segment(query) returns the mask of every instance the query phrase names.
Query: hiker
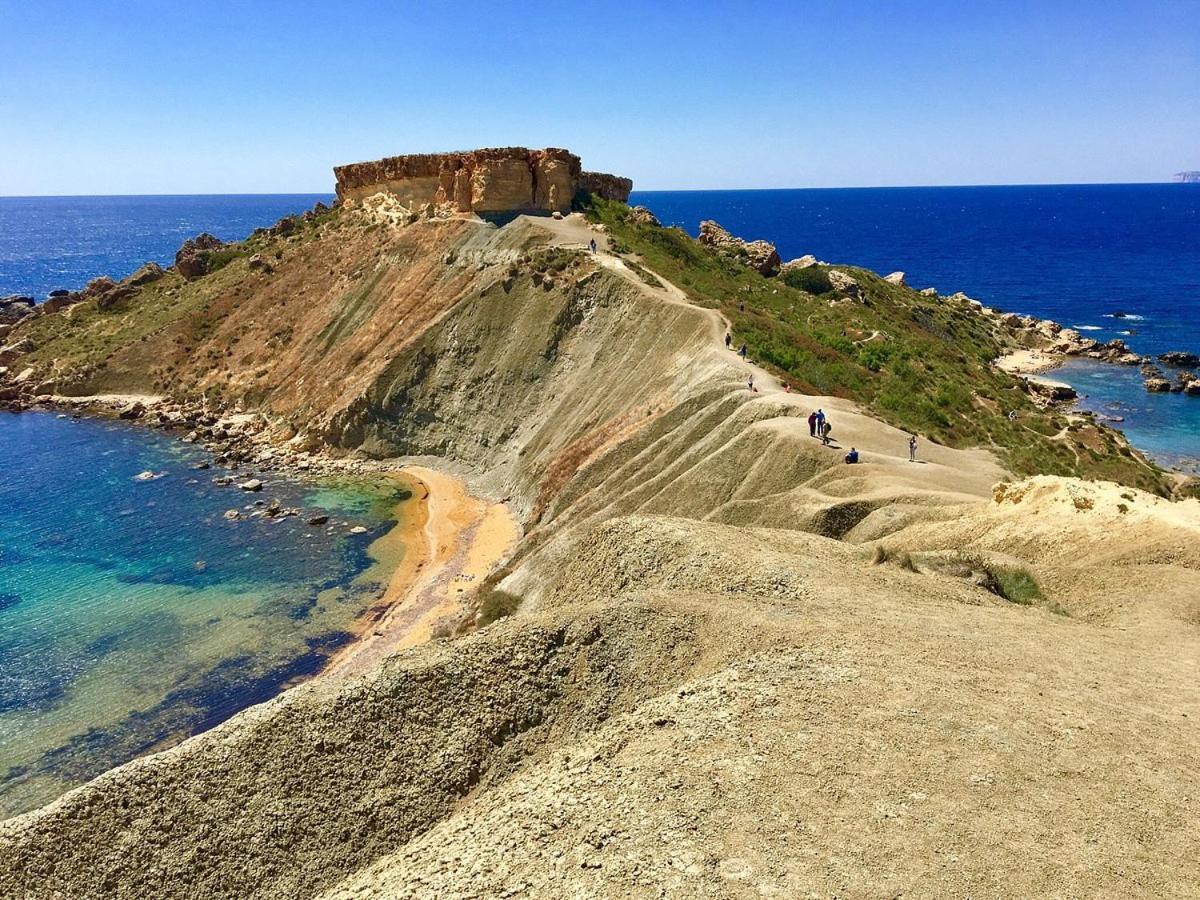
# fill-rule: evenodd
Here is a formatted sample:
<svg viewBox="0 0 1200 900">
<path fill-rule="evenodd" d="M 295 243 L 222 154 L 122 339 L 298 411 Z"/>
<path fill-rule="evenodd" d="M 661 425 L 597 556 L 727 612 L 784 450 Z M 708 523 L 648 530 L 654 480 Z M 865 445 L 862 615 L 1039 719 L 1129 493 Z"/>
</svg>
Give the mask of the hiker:
<svg viewBox="0 0 1200 900">
<path fill-rule="evenodd" d="M 725 345 L 727 349 L 731 349 L 732 339 L 731 333 L 727 332 L 725 336 Z"/>
<path fill-rule="evenodd" d="M 827 446 L 830 442 L 831 425 L 828 421 L 824 421 L 821 427 L 821 435 L 823 444 Z"/>
<path fill-rule="evenodd" d="M 817 426 L 817 433 L 819 437 L 823 432 L 823 428 L 825 421 L 825 415 L 822 409 L 818 409 L 816 412 Z"/>
<path fill-rule="evenodd" d="M 738 353 L 743 359 L 746 359 L 748 354 L 748 347 L 744 342 L 740 347 Z"/>
<path fill-rule="evenodd" d="M 917 443 L 917 438 L 915 434 L 911 435 L 908 443 L 909 451 L 909 461 L 916 461 Z"/>
<path fill-rule="evenodd" d="M 747 384 L 748 388 L 751 392 L 758 392 L 754 385 L 754 376 L 752 372 L 749 376 Z"/>
<path fill-rule="evenodd" d="M 593 237 L 590 241 L 590 250 L 592 254 L 596 253 L 597 249 L 597 242 Z"/>
<path fill-rule="evenodd" d="M 812 411 L 808 417 L 808 423 L 810 431 L 810 437 L 816 437 L 817 433 L 817 415 L 816 411 Z"/>
<path fill-rule="evenodd" d="M 845 461 L 848 464 L 857 464 L 859 460 L 859 453 L 853 446 L 850 451 L 846 454 Z"/>
</svg>

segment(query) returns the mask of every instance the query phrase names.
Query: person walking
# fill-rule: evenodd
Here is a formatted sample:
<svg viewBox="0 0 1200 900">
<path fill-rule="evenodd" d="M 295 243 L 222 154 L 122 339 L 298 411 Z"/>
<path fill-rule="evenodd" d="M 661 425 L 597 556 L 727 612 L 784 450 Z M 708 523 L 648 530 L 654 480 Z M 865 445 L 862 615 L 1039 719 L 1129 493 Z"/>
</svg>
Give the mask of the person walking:
<svg viewBox="0 0 1200 900">
<path fill-rule="evenodd" d="M 593 237 L 590 241 L 590 249 L 591 253 L 595 254 L 597 250 L 597 242 Z"/>
<path fill-rule="evenodd" d="M 744 342 L 740 347 L 738 353 L 743 359 L 747 359 L 748 355 L 748 347 Z"/>
<path fill-rule="evenodd" d="M 910 436 L 908 444 L 909 454 L 909 461 L 916 461 L 917 445 L 917 438 L 915 434 Z"/>
<path fill-rule="evenodd" d="M 751 392 L 758 392 L 754 385 L 754 376 L 752 372 L 748 378 L 747 384 L 748 388 Z"/>
<path fill-rule="evenodd" d="M 819 408 L 816 412 L 817 423 L 817 433 L 819 437 L 823 434 L 824 426 L 826 417 L 822 409 Z"/>
<path fill-rule="evenodd" d="M 825 420 L 821 426 L 821 436 L 823 444 L 827 446 L 830 444 L 831 424 Z"/>
<path fill-rule="evenodd" d="M 731 349 L 732 342 L 732 338 L 731 333 L 727 332 L 724 339 L 726 348 Z"/>
<path fill-rule="evenodd" d="M 810 437 L 817 437 L 817 415 L 816 411 L 812 411 L 808 417 L 808 423 L 810 431 Z"/>
</svg>

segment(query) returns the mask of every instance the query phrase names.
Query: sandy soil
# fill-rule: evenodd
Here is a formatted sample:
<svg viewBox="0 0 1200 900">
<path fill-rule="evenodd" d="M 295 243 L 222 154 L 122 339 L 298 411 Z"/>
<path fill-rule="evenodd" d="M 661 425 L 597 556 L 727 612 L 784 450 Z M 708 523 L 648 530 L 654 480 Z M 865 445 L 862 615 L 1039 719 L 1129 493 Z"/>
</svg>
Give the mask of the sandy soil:
<svg viewBox="0 0 1200 900">
<path fill-rule="evenodd" d="M 1019 349 L 999 358 L 994 362 L 997 368 L 1014 375 L 1037 374 L 1044 373 L 1060 366 L 1065 359 L 1062 355 L 1039 350 Z"/>
<path fill-rule="evenodd" d="M 520 536 L 520 528 L 504 503 L 493 503 L 471 495 L 460 480 L 432 469 L 414 466 L 403 470 L 422 495 L 409 502 L 410 525 L 398 537 L 408 542 L 410 551 L 394 572 L 380 604 L 388 609 L 362 638 L 339 653 L 324 670 L 323 676 L 337 677 L 367 672 L 386 656 L 428 640 L 439 621 L 459 611 L 465 598 L 509 553 Z"/>
</svg>

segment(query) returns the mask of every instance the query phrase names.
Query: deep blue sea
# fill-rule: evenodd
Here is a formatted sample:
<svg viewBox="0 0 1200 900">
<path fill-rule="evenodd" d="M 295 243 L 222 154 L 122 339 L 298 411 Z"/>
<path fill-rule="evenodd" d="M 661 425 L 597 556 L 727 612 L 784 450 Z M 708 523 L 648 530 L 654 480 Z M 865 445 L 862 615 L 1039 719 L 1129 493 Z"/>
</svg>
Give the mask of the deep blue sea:
<svg viewBox="0 0 1200 900">
<path fill-rule="evenodd" d="M 207 230 L 223 240 L 242 240 L 256 228 L 271 225 L 281 217 L 310 209 L 317 201 L 332 202 L 332 195 L 273 195 L 28 197 L 0 198 L 0 295 L 21 294 L 41 299 L 55 289 L 78 290 L 90 279 L 105 274 L 119 280 L 149 260 L 165 265 L 173 264 L 175 251 L 187 239 Z"/>
</svg>

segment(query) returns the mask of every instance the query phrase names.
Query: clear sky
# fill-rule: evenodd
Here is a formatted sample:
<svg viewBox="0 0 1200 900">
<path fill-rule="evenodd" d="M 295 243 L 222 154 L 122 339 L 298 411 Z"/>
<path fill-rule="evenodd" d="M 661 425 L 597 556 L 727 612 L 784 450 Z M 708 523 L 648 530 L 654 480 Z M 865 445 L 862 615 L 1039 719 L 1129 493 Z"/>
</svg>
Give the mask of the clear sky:
<svg viewBox="0 0 1200 900">
<path fill-rule="evenodd" d="M 1180 169 L 1200 169 L 1200 0 L 875 2 L 473 2 L 178 2 L 0 0 L 0 194 L 311 192 L 332 190 L 331 165 L 395 154 L 502 145 L 565 146 L 582 155 L 586 168 L 627 174 L 643 189 L 1163 181 Z"/>
</svg>

